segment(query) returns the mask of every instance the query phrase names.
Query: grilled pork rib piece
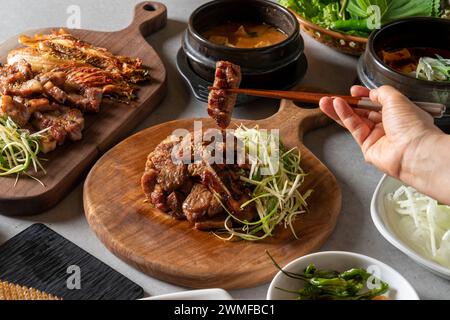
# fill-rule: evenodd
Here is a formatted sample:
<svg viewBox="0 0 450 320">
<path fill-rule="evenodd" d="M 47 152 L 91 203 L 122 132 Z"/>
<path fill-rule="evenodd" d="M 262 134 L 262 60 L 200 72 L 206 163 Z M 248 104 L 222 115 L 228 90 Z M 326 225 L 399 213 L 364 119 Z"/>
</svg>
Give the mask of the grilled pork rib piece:
<svg viewBox="0 0 450 320">
<path fill-rule="evenodd" d="M 228 93 L 224 90 L 220 89 L 239 88 L 241 81 L 241 72 L 240 67 L 229 62 L 225 61 L 218 61 L 216 64 L 215 80 L 213 86 L 219 89 L 214 89 L 210 91 L 208 99 L 208 113 L 216 122 L 218 126 L 224 129 L 230 124 L 232 114 L 237 98 L 237 94 Z"/>
<path fill-rule="evenodd" d="M 148 200 L 157 208 L 179 219 L 186 219 L 198 229 L 205 230 L 223 227 L 226 216 L 221 202 L 226 206 L 228 211 L 232 212 L 235 217 L 242 220 L 252 221 L 255 213 L 254 208 L 250 205 L 242 209 L 241 205 L 249 199 L 250 190 L 240 181 L 240 174 L 244 169 L 237 165 L 222 165 L 209 163 L 206 148 L 210 143 L 203 142 L 199 144 L 194 144 L 194 132 L 183 138 L 170 136 L 159 144 L 148 156 L 145 171 L 141 179 L 142 189 Z M 190 160 L 194 159 L 195 152 L 202 156 L 201 160 L 191 164 L 173 163 L 172 153 L 178 152 L 178 156 L 181 156 L 180 152 L 185 150 L 186 144 L 190 146 Z M 217 142 L 218 148 L 213 148 L 218 152 L 226 153 L 226 148 L 222 142 Z M 182 147 L 176 150 L 175 146 Z"/>
<path fill-rule="evenodd" d="M 220 203 L 215 197 L 214 195 L 205 185 L 197 183 L 193 187 L 191 191 L 185 200 L 182 205 L 182 210 L 184 214 L 189 222 L 194 223 L 198 221 L 203 217 L 212 217 L 224 211 Z"/>
</svg>

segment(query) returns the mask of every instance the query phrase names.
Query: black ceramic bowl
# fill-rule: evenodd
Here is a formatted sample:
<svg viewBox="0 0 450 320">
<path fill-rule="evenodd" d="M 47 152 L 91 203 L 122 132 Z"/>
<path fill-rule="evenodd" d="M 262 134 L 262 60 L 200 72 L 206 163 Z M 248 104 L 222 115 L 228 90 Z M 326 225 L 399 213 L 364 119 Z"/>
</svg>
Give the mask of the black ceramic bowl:
<svg viewBox="0 0 450 320">
<path fill-rule="evenodd" d="M 182 49 L 193 72 L 207 82 L 212 82 L 214 78 L 215 65 L 218 60 L 227 60 L 241 66 L 242 74 L 242 87 L 265 88 L 277 89 L 291 86 L 303 77 L 306 68 L 299 68 L 299 64 L 306 66 L 306 60 L 303 55 L 304 45 L 303 40 L 299 32 L 299 25 L 294 15 L 285 8 L 271 1 L 257 0 L 217 0 L 205 4 L 194 11 L 189 20 L 189 25 L 184 35 L 182 43 Z M 260 48 L 235 48 L 214 44 L 202 36 L 205 31 L 214 26 L 226 23 L 229 21 L 244 22 L 264 22 L 277 27 L 287 35 L 287 39 L 277 44 Z"/>
<path fill-rule="evenodd" d="M 427 47 L 450 50 L 450 20 L 444 19 L 419 17 L 421 18 L 411 18 L 399 20 L 386 25 L 379 30 L 371 34 L 365 53 L 360 59 L 358 65 L 358 75 L 361 82 L 367 87 L 371 89 L 384 85 L 390 85 L 396 88 L 411 99 L 417 101 L 436 102 L 445 104 L 450 108 L 450 82 L 435 82 L 418 79 L 400 73 L 383 63 L 378 54 L 382 49 L 387 50 L 404 48 L 405 47 Z M 441 125 L 446 125 L 450 123 L 449 119 L 443 119 L 436 122 Z"/>
</svg>

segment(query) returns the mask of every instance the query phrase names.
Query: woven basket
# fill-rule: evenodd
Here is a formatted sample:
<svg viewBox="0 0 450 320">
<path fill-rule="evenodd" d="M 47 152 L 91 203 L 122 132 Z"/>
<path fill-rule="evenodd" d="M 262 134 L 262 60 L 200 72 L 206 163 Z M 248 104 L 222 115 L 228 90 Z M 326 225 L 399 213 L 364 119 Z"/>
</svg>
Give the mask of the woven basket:
<svg viewBox="0 0 450 320">
<path fill-rule="evenodd" d="M 360 56 L 365 50 L 368 39 L 363 37 L 353 36 L 330 30 L 319 26 L 309 21 L 292 10 L 291 11 L 297 18 L 303 31 L 318 41 L 340 52 L 356 56 Z"/>
</svg>

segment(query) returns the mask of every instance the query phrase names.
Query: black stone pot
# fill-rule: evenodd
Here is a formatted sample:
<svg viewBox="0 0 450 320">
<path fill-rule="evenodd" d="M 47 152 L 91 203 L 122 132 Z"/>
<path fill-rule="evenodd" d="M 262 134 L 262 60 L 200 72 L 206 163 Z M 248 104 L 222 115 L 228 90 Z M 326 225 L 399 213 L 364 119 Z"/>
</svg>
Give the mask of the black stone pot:
<svg viewBox="0 0 450 320">
<path fill-rule="evenodd" d="M 358 65 L 358 75 L 361 82 L 368 88 L 373 89 L 383 85 L 390 85 L 396 88 L 412 100 L 419 101 L 444 103 L 450 109 L 450 82 L 435 82 L 418 79 L 405 75 L 384 64 L 378 54 L 380 50 L 400 49 L 406 47 L 429 47 L 450 50 L 450 20 L 445 19 L 421 17 L 398 20 L 386 25 L 379 30 L 371 34 L 365 53 L 360 59 Z M 445 129 L 450 128 L 450 118 L 437 119 L 436 124 Z"/>
<path fill-rule="evenodd" d="M 214 78 L 215 65 L 218 60 L 226 60 L 241 66 L 243 79 L 241 86 L 248 88 L 275 89 L 285 89 L 292 86 L 301 79 L 306 71 L 306 60 L 303 55 L 304 43 L 299 31 L 299 25 L 294 15 L 285 8 L 271 1 L 257 0 L 217 0 L 205 4 L 194 11 L 189 20 L 189 25 L 184 35 L 182 43 L 182 49 L 190 69 L 199 77 L 205 81 L 212 83 Z M 229 21 L 246 21 L 263 22 L 276 26 L 287 34 L 288 38 L 280 43 L 271 46 L 260 48 L 232 48 L 210 42 L 201 35 L 211 27 L 228 22 Z M 302 75 L 297 71 L 302 69 Z M 300 63 L 305 65 L 299 68 Z"/>
</svg>

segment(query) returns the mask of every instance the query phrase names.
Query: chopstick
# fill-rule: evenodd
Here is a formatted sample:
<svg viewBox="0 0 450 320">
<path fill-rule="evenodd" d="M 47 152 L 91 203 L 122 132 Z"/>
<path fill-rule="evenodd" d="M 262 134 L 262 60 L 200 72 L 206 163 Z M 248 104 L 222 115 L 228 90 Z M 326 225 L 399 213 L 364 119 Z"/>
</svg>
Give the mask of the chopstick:
<svg viewBox="0 0 450 320">
<path fill-rule="evenodd" d="M 382 106 L 373 102 L 369 98 L 363 97 L 356 97 L 314 92 L 290 91 L 265 90 L 249 89 L 239 89 L 241 88 L 232 89 L 208 87 L 208 90 L 224 90 L 231 93 L 242 94 L 254 96 L 278 99 L 287 99 L 307 103 L 318 104 L 322 97 L 330 97 L 334 98 L 339 97 L 345 100 L 351 107 L 364 109 L 372 111 L 382 111 Z M 427 102 L 413 102 L 419 107 L 435 118 L 441 118 L 445 115 L 446 107 L 444 104 Z"/>
</svg>

